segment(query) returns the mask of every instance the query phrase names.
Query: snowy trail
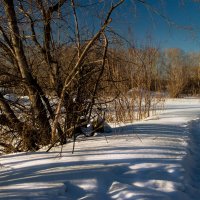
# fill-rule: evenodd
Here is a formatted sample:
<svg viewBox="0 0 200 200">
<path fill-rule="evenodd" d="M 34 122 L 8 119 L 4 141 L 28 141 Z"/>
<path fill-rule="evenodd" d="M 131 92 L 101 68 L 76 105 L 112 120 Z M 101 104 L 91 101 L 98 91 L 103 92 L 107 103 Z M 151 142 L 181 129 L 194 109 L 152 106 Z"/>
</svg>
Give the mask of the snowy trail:
<svg viewBox="0 0 200 200">
<path fill-rule="evenodd" d="M 185 180 L 188 180 L 185 182 L 186 188 L 186 192 L 190 194 L 191 199 L 199 199 L 200 195 L 200 153 L 199 155 L 200 149 L 200 119 L 198 119 L 190 122 L 188 127 L 189 137 L 188 147 L 187 154 L 184 160 L 185 163 L 184 164 L 186 172 L 185 175 Z"/>
<path fill-rule="evenodd" d="M 194 99 L 183 99 L 179 100 L 168 100 L 166 107 L 166 111 L 158 116 L 150 118 L 144 121 L 137 123 L 115 127 L 113 133 L 107 136 L 108 144 L 103 136 L 100 136 L 77 142 L 74 155 L 71 154 L 72 144 L 68 144 L 63 148 L 62 157 L 59 158 L 60 148 L 55 148 L 49 153 L 44 152 L 11 154 L 0 157 L 0 199 L 22 200 L 27 199 L 33 199 L 40 200 L 44 199 L 95 200 L 109 200 L 113 199 L 122 200 L 128 199 L 135 200 L 143 199 L 156 200 L 156 199 L 195 200 L 199 199 L 200 179 L 199 171 L 200 167 L 200 157 L 199 153 L 200 147 L 200 125 L 197 119 L 200 115 L 200 100 Z"/>
</svg>

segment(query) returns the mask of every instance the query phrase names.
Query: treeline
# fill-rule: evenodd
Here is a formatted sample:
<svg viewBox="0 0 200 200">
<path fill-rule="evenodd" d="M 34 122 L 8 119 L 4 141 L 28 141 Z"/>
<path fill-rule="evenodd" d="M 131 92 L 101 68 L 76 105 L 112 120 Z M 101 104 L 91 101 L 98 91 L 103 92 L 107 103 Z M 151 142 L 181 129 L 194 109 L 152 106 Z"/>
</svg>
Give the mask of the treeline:
<svg viewBox="0 0 200 200">
<path fill-rule="evenodd" d="M 144 48 L 133 48 L 127 49 L 123 48 L 119 50 L 116 48 L 108 49 L 108 52 L 104 74 L 106 74 L 102 79 L 102 84 L 107 86 L 102 91 L 105 95 L 109 94 L 116 95 L 117 91 L 123 91 L 127 92 L 132 89 L 141 89 L 149 91 L 165 92 L 170 97 L 174 98 L 181 97 L 185 95 L 189 96 L 200 95 L 200 53 L 185 53 L 180 49 L 166 49 L 162 51 L 157 48 L 149 47 Z M 34 76 L 41 85 L 46 95 L 52 96 L 56 95 L 52 82 L 51 76 L 46 70 L 47 66 L 43 63 L 43 59 L 41 53 L 36 50 L 38 49 L 31 49 L 26 48 L 27 57 L 32 61 L 31 70 Z M 17 69 L 11 65 L 8 67 L 4 58 L 1 61 L 1 91 L 4 93 L 15 93 L 19 95 L 27 95 L 27 91 L 22 87 L 22 81 L 18 74 Z M 56 65 L 59 65 L 59 69 L 55 69 L 55 76 L 59 81 L 62 86 L 65 78 L 71 69 L 70 68 L 71 59 L 75 53 L 77 47 L 73 46 L 63 46 L 55 50 L 55 55 L 58 59 Z M 93 71 L 94 65 L 98 65 L 98 59 L 102 56 L 100 48 L 94 50 L 93 51 L 88 58 L 87 69 L 86 68 L 87 74 L 83 71 L 84 76 L 91 80 L 95 77 L 95 74 L 89 72 Z M 85 81 L 83 77 L 78 78 L 84 83 L 88 83 L 91 81 Z M 95 64 L 89 61 L 91 60 L 95 60 Z M 90 88 L 89 85 L 84 88 Z M 78 88 L 77 84 L 74 88 Z M 92 80 L 90 85 L 93 85 Z M 59 88 L 59 82 L 57 87 Z"/>
<path fill-rule="evenodd" d="M 165 93 L 168 97 L 175 98 L 186 96 L 198 96 L 200 93 L 200 53 L 184 53 L 181 49 L 175 48 L 160 50 L 157 48 L 149 47 L 124 49 L 122 51 L 112 50 L 110 54 L 111 63 L 116 79 L 121 82 L 118 84 L 123 88 L 122 90 L 127 92 L 132 89 L 137 89 L 149 91 L 154 92 L 160 92 Z"/>
</svg>

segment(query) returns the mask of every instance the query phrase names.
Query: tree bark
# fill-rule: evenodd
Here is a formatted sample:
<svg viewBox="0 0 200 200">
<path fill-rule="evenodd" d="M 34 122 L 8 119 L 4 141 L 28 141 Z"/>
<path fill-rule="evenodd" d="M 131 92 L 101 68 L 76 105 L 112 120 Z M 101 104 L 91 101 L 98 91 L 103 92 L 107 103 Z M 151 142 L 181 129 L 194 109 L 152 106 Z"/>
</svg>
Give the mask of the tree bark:
<svg viewBox="0 0 200 200">
<path fill-rule="evenodd" d="M 14 50 L 15 57 L 18 65 L 21 76 L 24 81 L 26 88 L 28 92 L 31 103 L 32 109 L 34 110 L 34 114 L 37 122 L 39 126 L 41 133 L 41 143 L 44 144 L 49 144 L 51 136 L 50 134 L 51 132 L 51 127 L 47 117 L 46 109 L 42 101 L 39 93 L 36 86 L 36 81 L 33 77 L 29 69 L 29 65 L 28 65 L 24 50 L 22 41 L 20 35 L 16 14 L 14 7 L 14 5 L 13 0 L 4 0 L 4 7 L 5 11 L 8 21 L 8 25 L 10 32 L 12 45 Z"/>
</svg>

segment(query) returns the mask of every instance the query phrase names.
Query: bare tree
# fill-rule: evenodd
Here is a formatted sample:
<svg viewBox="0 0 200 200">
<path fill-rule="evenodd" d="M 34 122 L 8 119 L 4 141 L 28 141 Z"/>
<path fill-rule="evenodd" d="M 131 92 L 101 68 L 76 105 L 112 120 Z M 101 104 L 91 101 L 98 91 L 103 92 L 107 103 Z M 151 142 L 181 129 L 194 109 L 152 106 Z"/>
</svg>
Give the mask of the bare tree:
<svg viewBox="0 0 200 200">
<path fill-rule="evenodd" d="M 187 66 L 186 57 L 183 52 L 179 49 L 168 49 L 166 52 L 166 62 L 168 74 L 168 86 L 167 86 L 170 96 L 175 98 L 180 96 L 184 90 L 185 86 L 187 85 L 188 79 Z"/>
<path fill-rule="evenodd" d="M 2 129 L 0 146 L 4 147 L 7 152 L 12 151 L 36 150 L 42 146 L 59 141 L 63 144 L 66 143 L 66 138 L 73 133 L 73 128 L 81 124 L 80 116 L 85 116 L 89 119 L 97 99 L 99 91 L 102 90 L 101 81 L 105 68 L 107 56 L 108 42 L 106 30 L 111 21 L 111 15 L 114 10 L 124 2 L 124 0 L 120 0 L 111 6 L 103 18 L 103 22 L 98 31 L 94 34 L 90 33 L 88 38 L 86 33 L 80 31 L 77 9 L 82 6 L 75 1 L 57 0 L 42 1 L 34 0 L 1 0 L 0 11 L 0 58 L 1 66 L 0 73 L 2 74 L 0 82 L 0 106 L 1 110 L 0 117 L 0 122 Z M 7 92 L 15 94 L 16 99 L 11 99 L 9 95 L 6 96 L 4 92 L 7 86 Z M 70 32 L 71 30 L 75 31 L 68 34 L 63 34 L 64 31 Z M 72 26 L 71 16 L 75 20 Z"/>
</svg>

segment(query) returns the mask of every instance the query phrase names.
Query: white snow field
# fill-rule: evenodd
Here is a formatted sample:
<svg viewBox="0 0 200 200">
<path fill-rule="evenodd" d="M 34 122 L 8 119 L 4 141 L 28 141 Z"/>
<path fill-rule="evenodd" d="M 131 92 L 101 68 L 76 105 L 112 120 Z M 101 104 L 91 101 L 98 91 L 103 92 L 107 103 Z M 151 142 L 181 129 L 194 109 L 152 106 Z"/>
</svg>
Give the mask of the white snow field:
<svg viewBox="0 0 200 200">
<path fill-rule="evenodd" d="M 72 143 L 65 145 L 62 150 L 62 156 L 60 157 L 60 147 L 55 147 L 48 153 L 41 151 L 33 153 L 18 153 L 1 156 L 0 161 L 0 199 L 23 200 L 27 199 L 42 200 L 110 200 L 114 199 L 119 200 L 124 200 L 128 199 L 135 200 L 196 200 L 200 198 L 200 100 L 189 98 L 188 99 L 166 100 L 166 110 L 158 115 L 137 123 L 123 125 L 113 128 L 113 132 L 106 135 L 107 141 L 103 135 L 99 135 L 95 137 L 79 139 L 76 143 L 75 151 L 72 155 Z"/>
</svg>

